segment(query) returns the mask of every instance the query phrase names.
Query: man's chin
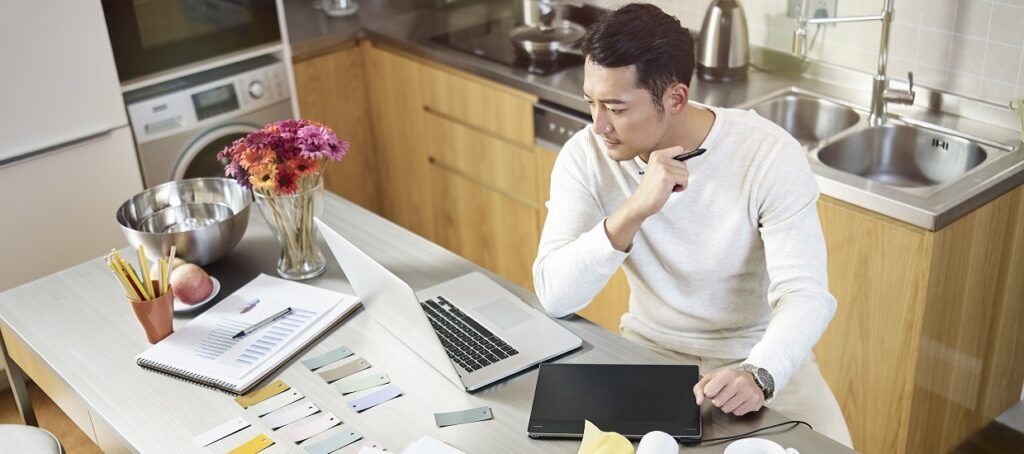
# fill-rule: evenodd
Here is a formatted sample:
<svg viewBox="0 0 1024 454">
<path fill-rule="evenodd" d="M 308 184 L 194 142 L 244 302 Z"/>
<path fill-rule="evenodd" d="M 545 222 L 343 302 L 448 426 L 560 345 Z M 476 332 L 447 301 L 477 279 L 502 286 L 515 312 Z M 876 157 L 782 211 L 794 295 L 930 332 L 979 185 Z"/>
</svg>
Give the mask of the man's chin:
<svg viewBox="0 0 1024 454">
<path fill-rule="evenodd" d="M 627 161 L 633 159 L 637 154 L 628 148 L 624 146 L 620 143 L 613 146 L 609 146 L 606 144 L 607 155 L 612 159 L 616 161 Z"/>
</svg>

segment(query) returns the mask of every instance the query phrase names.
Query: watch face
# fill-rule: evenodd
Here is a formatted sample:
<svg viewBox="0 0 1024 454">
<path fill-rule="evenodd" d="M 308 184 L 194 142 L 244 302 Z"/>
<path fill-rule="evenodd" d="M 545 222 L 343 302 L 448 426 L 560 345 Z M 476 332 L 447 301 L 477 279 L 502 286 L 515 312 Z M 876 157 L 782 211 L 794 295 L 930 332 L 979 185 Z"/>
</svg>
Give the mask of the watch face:
<svg viewBox="0 0 1024 454">
<path fill-rule="evenodd" d="M 760 382 L 765 385 L 768 383 L 769 375 L 766 370 L 762 368 L 758 368 L 756 372 L 757 377 L 759 382 Z"/>
<path fill-rule="evenodd" d="M 774 381 L 773 379 L 766 369 L 761 368 L 757 368 L 756 376 L 758 383 L 764 392 L 767 398 L 769 398 L 773 395 L 774 391 Z"/>
</svg>

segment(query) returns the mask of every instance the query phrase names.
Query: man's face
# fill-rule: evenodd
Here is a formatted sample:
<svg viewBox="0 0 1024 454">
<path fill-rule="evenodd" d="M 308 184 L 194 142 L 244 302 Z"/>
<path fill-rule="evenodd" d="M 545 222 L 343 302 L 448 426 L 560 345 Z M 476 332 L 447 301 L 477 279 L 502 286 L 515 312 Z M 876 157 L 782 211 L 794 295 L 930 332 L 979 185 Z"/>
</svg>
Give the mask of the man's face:
<svg viewBox="0 0 1024 454">
<path fill-rule="evenodd" d="M 653 102 L 649 92 L 636 86 L 635 81 L 635 66 L 608 68 L 596 64 L 587 59 L 585 66 L 584 97 L 589 105 L 594 124 L 593 130 L 603 140 L 609 156 L 616 161 L 625 161 L 633 158 L 641 153 L 653 151 L 665 133 L 664 114 L 660 114 Z"/>
</svg>

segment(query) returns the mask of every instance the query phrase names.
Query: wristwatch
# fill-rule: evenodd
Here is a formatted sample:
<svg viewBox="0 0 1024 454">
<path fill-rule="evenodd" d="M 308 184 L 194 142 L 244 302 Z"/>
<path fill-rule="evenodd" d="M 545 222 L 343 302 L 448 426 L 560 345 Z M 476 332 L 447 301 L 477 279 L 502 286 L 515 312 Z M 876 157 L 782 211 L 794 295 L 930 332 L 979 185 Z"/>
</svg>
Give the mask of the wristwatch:
<svg viewBox="0 0 1024 454">
<path fill-rule="evenodd" d="M 765 400 L 769 400 L 773 397 L 775 388 L 774 384 L 774 380 L 770 373 L 765 369 L 749 364 L 744 363 L 737 367 L 736 370 L 747 372 L 753 375 L 755 382 L 762 391 L 764 395 Z"/>
</svg>

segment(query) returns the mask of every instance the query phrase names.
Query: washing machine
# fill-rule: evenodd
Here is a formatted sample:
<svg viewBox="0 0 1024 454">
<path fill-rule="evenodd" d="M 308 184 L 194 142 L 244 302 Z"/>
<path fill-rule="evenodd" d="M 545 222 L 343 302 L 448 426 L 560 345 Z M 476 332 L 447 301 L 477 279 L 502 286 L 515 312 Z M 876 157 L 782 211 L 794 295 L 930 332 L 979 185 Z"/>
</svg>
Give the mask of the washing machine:
<svg viewBox="0 0 1024 454">
<path fill-rule="evenodd" d="M 291 107 L 285 65 L 269 54 L 128 92 L 125 97 L 129 118 L 136 141 L 141 169 L 145 185 L 149 187 L 168 181 L 207 176 L 224 176 L 224 166 L 228 163 L 217 159 L 217 153 L 237 139 L 270 123 L 295 117 Z"/>
</svg>

